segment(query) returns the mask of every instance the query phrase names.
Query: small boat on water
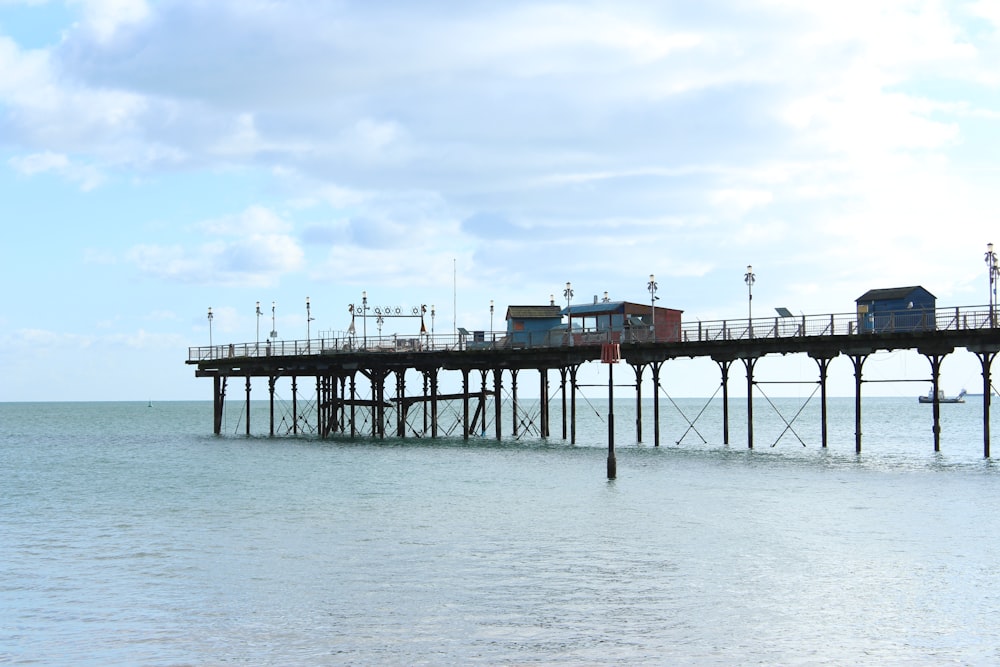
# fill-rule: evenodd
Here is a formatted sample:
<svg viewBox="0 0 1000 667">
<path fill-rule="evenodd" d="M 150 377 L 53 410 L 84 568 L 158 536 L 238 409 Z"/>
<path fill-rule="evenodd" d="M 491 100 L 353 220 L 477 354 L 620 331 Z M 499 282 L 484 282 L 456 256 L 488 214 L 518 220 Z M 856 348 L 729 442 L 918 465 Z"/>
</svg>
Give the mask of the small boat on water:
<svg viewBox="0 0 1000 667">
<path fill-rule="evenodd" d="M 939 390 L 937 399 L 938 403 L 965 403 L 966 390 L 962 389 L 957 396 L 951 397 L 946 397 L 943 391 Z M 919 403 L 933 403 L 934 401 L 933 389 L 931 389 L 926 396 L 919 396 L 918 399 Z"/>
</svg>

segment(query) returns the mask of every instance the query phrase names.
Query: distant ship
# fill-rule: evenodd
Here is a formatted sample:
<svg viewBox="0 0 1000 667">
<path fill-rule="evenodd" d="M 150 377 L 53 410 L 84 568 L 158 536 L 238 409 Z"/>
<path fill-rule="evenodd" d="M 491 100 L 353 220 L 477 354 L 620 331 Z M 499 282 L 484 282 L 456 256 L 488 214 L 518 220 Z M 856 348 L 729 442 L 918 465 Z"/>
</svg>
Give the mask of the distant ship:
<svg viewBox="0 0 1000 667">
<path fill-rule="evenodd" d="M 938 403 L 964 403 L 967 393 L 965 389 L 962 389 L 956 397 L 945 397 L 943 390 L 939 390 L 937 400 Z M 933 403 L 935 399 L 934 398 L 933 389 L 931 389 L 926 396 L 919 396 L 917 400 L 921 403 Z"/>
</svg>

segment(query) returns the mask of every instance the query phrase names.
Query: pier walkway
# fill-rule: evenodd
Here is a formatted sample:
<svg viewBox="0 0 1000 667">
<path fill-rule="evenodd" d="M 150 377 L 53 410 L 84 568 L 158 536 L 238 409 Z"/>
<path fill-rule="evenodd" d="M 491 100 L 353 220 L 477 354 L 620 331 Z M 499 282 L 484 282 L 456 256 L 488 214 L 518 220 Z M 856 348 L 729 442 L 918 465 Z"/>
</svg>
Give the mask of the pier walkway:
<svg viewBox="0 0 1000 667">
<path fill-rule="evenodd" d="M 724 409 L 723 440 L 728 444 L 728 390 L 730 365 L 741 360 L 747 379 L 748 447 L 753 448 L 753 414 L 754 366 L 764 355 L 806 354 L 817 362 L 822 418 L 822 447 L 827 445 L 826 412 L 827 369 L 831 360 L 844 354 L 853 362 L 855 382 L 856 451 L 861 452 L 861 395 L 864 361 L 877 351 L 910 349 L 929 359 L 933 397 L 937 397 L 942 359 L 962 347 L 980 359 L 983 379 L 984 457 L 990 457 L 989 418 L 992 362 L 1000 349 L 998 314 L 987 306 L 947 307 L 923 312 L 903 311 L 865 322 L 855 313 L 688 322 L 667 333 L 658 331 L 656 341 L 648 328 L 602 331 L 572 328 L 514 337 L 502 332 L 373 336 L 348 333 L 305 340 L 272 340 L 189 347 L 187 363 L 196 367 L 196 377 L 214 378 L 214 432 L 220 433 L 228 379 L 245 378 L 248 433 L 251 378 L 268 378 L 271 407 L 270 434 L 274 434 L 274 390 L 278 378 L 289 378 L 292 384 L 293 424 L 298 424 L 297 399 L 301 379 L 315 379 L 315 408 L 310 416 L 321 438 L 337 432 L 358 436 L 358 412 L 365 412 L 373 437 L 385 436 L 388 418 L 395 412 L 395 435 L 406 438 L 408 409 L 416 405 L 424 405 L 424 428 L 432 438 L 438 436 L 437 406 L 440 401 L 462 400 L 464 437 L 475 431 L 477 422 L 485 430 L 488 400 L 493 397 L 495 436 L 501 438 L 500 399 L 504 373 L 510 377 L 515 414 L 518 371 L 538 370 L 541 402 L 540 434 L 549 437 L 549 371 L 559 373 L 564 436 L 575 442 L 576 372 L 586 362 L 623 360 L 634 369 L 637 404 L 641 397 L 641 383 L 646 367 L 650 368 L 654 388 L 654 445 L 659 445 L 659 379 L 665 361 L 681 358 L 710 358 L 719 365 Z M 462 393 L 444 395 L 437 392 L 441 372 L 456 372 L 462 375 Z M 406 374 L 415 372 L 422 378 L 420 395 L 407 395 Z M 940 450 L 939 403 L 933 402 L 934 451 Z M 358 399 L 358 376 L 368 384 L 370 399 Z M 395 377 L 395 395 L 387 398 L 385 384 L 390 375 Z M 478 374 L 481 388 L 473 389 L 469 383 Z M 614 388 L 609 364 L 609 399 Z M 609 446 L 613 447 L 613 431 L 609 432 Z"/>
</svg>

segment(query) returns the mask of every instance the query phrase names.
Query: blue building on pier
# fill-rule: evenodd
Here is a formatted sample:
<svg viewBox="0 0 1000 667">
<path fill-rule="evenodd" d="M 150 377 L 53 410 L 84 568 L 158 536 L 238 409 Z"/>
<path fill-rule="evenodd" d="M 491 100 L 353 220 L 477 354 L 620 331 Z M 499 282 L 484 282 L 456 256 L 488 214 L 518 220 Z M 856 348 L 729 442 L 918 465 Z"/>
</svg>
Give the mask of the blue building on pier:
<svg viewBox="0 0 1000 667">
<path fill-rule="evenodd" d="M 921 286 L 904 287 L 870 290 L 857 299 L 858 328 L 860 333 L 873 333 L 911 331 L 926 331 L 935 329 L 936 297 Z"/>
</svg>

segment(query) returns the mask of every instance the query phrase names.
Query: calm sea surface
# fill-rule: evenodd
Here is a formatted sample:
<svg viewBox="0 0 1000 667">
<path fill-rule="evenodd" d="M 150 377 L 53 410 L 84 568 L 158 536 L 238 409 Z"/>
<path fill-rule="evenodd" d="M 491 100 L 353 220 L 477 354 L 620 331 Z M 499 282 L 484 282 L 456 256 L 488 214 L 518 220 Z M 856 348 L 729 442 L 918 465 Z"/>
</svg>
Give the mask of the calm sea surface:
<svg viewBox="0 0 1000 667">
<path fill-rule="evenodd" d="M 0 663 L 58 665 L 256 665 L 645 664 L 919 665 L 1000 664 L 1000 465 L 983 459 L 982 397 L 942 408 L 942 449 L 934 453 L 930 409 L 911 398 L 864 399 L 864 452 L 854 454 L 854 399 L 830 400 L 830 448 L 821 449 L 818 401 L 758 399 L 754 405 L 755 449 L 746 448 L 745 400 L 730 402 L 730 444 L 723 445 L 720 401 L 661 400 L 661 447 L 652 447 L 652 403 L 643 405 L 643 443 L 636 442 L 634 401 L 615 402 L 618 479 L 606 480 L 607 403 L 594 400 L 578 403 L 577 446 L 562 440 L 558 405 L 553 403 L 551 439 L 536 437 L 537 405 L 522 400 L 521 439 L 355 440 L 241 435 L 246 425 L 238 403 L 229 404 L 221 438 L 212 435 L 212 402 L 0 404 Z M 268 433 L 267 403 L 254 405 L 253 432 Z"/>
</svg>

